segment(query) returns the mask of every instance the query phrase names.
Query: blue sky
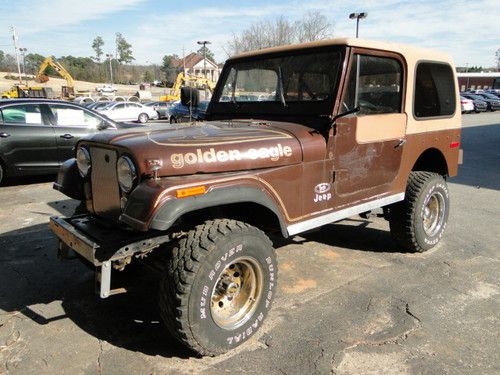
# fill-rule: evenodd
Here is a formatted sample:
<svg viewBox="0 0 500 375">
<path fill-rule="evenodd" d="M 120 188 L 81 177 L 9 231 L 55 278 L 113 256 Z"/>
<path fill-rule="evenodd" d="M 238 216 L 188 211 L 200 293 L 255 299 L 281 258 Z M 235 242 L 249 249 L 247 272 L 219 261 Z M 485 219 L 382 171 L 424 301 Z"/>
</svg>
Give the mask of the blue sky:
<svg viewBox="0 0 500 375">
<path fill-rule="evenodd" d="M 154 0 L 91 0 L 75 1 L 53 0 L 36 1 L 20 0 L 0 0 L 0 49 L 12 53 L 9 25 L 15 24 L 19 37 L 19 44 L 32 52 L 58 56 L 70 54 L 77 56 L 93 56 L 91 45 L 94 36 L 101 35 L 105 42 L 104 52 L 114 52 L 114 32 L 121 32 L 132 45 L 135 58 L 140 63 L 152 62 L 159 63 L 163 55 L 175 53 L 181 56 L 183 47 L 187 53 L 197 49 L 196 41 L 202 39 L 212 41 L 211 47 L 220 63 L 227 58 L 224 48 L 229 39 L 253 23 L 266 19 L 272 19 L 281 15 L 292 20 L 300 19 L 308 11 L 319 11 L 325 14 L 333 25 L 333 33 L 335 37 L 354 36 L 355 22 L 348 19 L 348 13 L 358 11 L 368 11 L 368 18 L 361 21 L 360 34 L 363 38 L 405 43 L 442 50 L 451 54 L 457 65 L 471 65 L 494 66 L 494 52 L 500 48 L 500 0 L 408 1 L 386 0 L 334 1 L 327 0 L 293 1 L 272 0 L 234 1 L 221 0 L 216 2 L 203 0 L 166 1 Z"/>
</svg>

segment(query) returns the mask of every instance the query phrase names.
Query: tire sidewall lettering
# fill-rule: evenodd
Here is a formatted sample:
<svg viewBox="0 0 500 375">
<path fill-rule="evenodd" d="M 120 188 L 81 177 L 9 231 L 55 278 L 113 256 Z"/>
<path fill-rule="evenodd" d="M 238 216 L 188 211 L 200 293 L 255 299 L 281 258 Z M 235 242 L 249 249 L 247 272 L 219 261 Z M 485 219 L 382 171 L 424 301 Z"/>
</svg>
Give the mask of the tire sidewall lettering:
<svg viewBox="0 0 500 375">
<path fill-rule="evenodd" d="M 265 317 L 272 304 L 277 276 L 277 267 L 275 257 L 266 255 L 267 253 L 252 243 L 255 238 L 245 238 L 245 240 L 236 242 L 229 246 L 222 245 L 228 249 L 224 252 L 214 251 L 205 258 L 205 264 L 200 268 L 198 281 L 193 286 L 191 300 L 195 305 L 190 315 L 194 326 L 203 326 L 198 334 L 211 338 L 212 343 L 215 335 L 220 346 L 234 347 L 239 345 L 250 337 L 260 328 Z M 217 279 L 220 273 L 235 260 L 241 256 L 250 257 L 257 261 L 262 266 L 263 290 L 258 305 L 251 318 L 239 327 L 233 330 L 227 330 L 220 327 L 216 324 L 211 315 L 211 294 L 218 280 Z M 204 335 L 203 330 L 207 331 Z"/>
</svg>

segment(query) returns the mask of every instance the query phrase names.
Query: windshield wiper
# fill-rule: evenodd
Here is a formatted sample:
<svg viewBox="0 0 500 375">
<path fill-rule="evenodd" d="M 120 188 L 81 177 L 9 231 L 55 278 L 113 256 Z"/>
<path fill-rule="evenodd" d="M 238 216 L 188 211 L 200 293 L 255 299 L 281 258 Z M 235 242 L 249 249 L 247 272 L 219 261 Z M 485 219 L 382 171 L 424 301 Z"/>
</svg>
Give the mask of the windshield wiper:
<svg viewBox="0 0 500 375">
<path fill-rule="evenodd" d="M 287 104 L 285 99 L 284 92 L 283 78 L 281 66 L 279 66 L 278 69 L 278 77 L 279 81 L 278 84 L 279 84 L 278 88 L 281 101 L 284 107 L 287 107 Z"/>
</svg>

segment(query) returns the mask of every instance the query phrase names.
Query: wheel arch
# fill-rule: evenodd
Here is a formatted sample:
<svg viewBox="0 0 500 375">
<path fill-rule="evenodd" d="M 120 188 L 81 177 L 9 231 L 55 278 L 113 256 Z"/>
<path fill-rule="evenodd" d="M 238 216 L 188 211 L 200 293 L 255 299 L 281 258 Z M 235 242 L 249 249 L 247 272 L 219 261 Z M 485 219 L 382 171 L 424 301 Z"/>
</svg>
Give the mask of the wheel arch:
<svg viewBox="0 0 500 375">
<path fill-rule="evenodd" d="M 279 208 L 269 195 L 259 189 L 248 187 L 229 187 L 214 190 L 204 195 L 166 201 L 156 212 L 152 219 L 150 227 L 157 230 L 165 230 L 177 224 L 181 224 L 186 221 L 192 223 L 197 223 L 206 219 L 223 218 L 240 220 L 257 227 L 280 231 L 284 238 L 288 237 L 285 220 Z"/>
<path fill-rule="evenodd" d="M 443 153 L 439 149 L 435 148 L 429 148 L 422 152 L 415 162 L 411 170 L 414 171 L 425 171 L 437 173 L 445 177 L 449 176 L 449 168 L 448 163 Z"/>
</svg>

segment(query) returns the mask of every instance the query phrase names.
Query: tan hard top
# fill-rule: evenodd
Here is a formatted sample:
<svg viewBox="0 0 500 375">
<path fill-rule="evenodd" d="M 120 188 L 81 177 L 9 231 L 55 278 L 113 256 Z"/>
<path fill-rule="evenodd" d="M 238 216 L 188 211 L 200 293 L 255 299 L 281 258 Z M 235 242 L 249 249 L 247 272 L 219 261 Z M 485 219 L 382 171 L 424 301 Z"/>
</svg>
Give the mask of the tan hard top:
<svg viewBox="0 0 500 375">
<path fill-rule="evenodd" d="M 354 38 L 337 38 L 319 41 L 268 48 L 259 50 L 241 53 L 231 58 L 229 60 L 245 57 L 257 56 L 270 53 L 292 51 L 320 47 L 341 45 L 386 51 L 396 52 L 408 58 L 418 60 L 431 60 L 452 63 L 451 56 L 432 49 L 426 49 L 398 43 L 392 43 Z"/>
</svg>

